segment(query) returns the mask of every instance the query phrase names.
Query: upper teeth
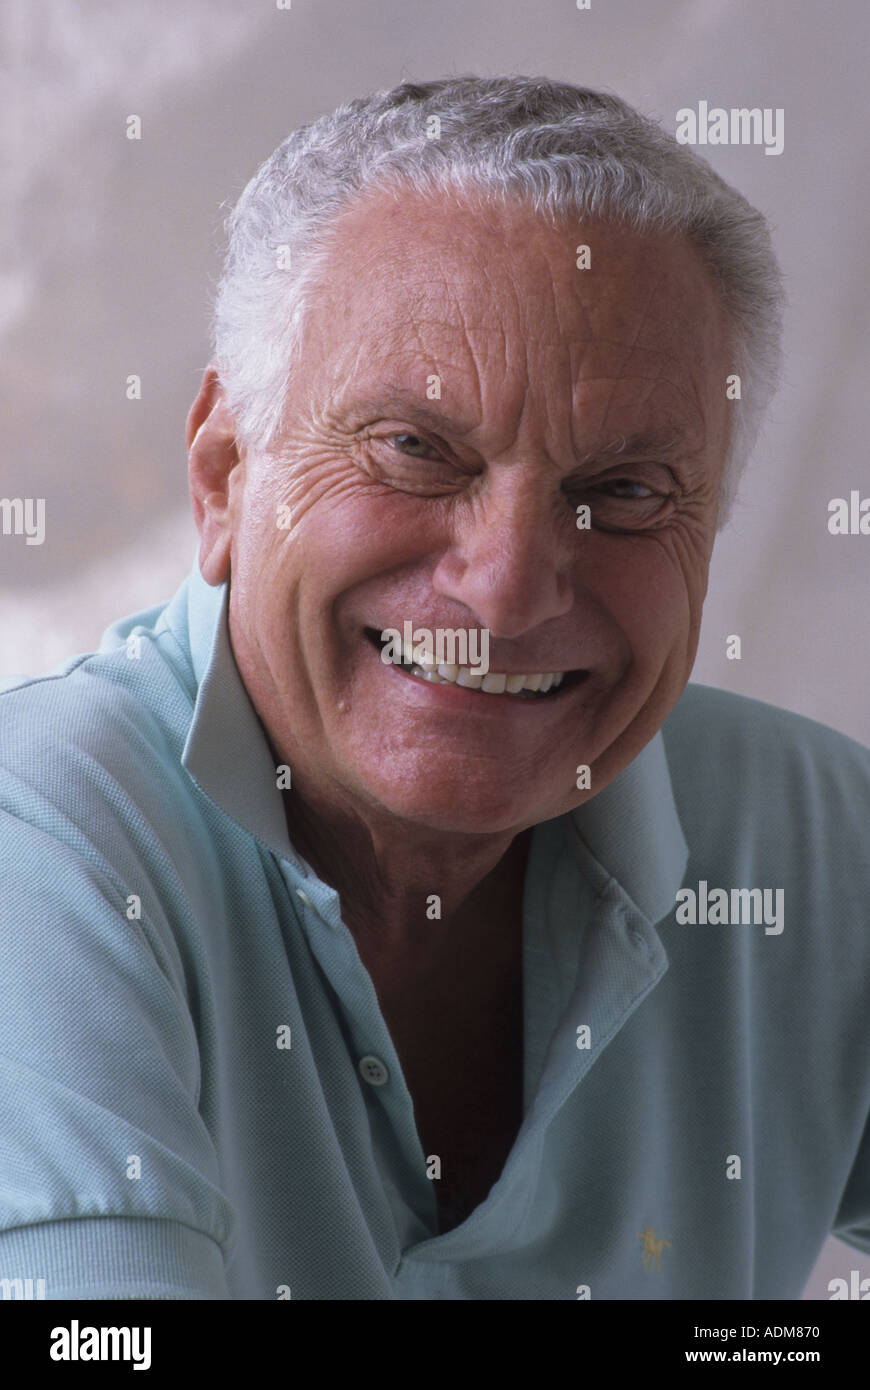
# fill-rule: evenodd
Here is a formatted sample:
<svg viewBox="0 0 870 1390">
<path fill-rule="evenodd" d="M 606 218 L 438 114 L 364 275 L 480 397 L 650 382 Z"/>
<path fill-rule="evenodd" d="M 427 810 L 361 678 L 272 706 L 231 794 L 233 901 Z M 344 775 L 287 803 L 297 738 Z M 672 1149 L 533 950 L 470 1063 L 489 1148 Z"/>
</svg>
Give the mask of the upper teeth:
<svg viewBox="0 0 870 1390">
<path fill-rule="evenodd" d="M 438 683 L 454 683 L 460 686 L 489 693 L 519 694 L 522 690 L 543 694 L 562 683 L 565 672 L 532 673 L 528 674 L 488 672 L 485 676 L 466 666 L 451 664 L 436 664 L 433 659 L 419 664 L 413 662 L 413 654 L 403 649 L 406 662 L 412 663 L 410 667 L 412 674 L 417 674 L 430 681 Z"/>
</svg>

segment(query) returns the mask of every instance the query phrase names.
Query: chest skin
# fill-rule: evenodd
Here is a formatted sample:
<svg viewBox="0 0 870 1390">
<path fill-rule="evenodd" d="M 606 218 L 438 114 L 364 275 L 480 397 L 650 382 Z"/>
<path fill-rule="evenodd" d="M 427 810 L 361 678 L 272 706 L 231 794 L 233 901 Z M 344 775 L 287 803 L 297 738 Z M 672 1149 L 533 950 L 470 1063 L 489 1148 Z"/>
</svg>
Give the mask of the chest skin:
<svg viewBox="0 0 870 1390">
<path fill-rule="evenodd" d="M 459 1225 L 483 1201 L 501 1173 L 522 1122 L 523 1075 L 522 905 L 527 843 L 524 836 L 495 884 L 469 904 L 431 951 L 409 955 L 407 963 L 370 955 L 366 962 L 413 1101 L 418 1135 L 429 1167 L 431 1158 L 440 1159 L 440 1177 L 433 1178 L 439 1210 L 439 1234 Z"/>
<path fill-rule="evenodd" d="M 430 982 L 411 995 L 411 1007 L 399 999 L 382 999 L 382 1007 L 413 1100 L 416 1125 L 428 1166 L 435 1156 L 440 1160 L 440 1176 L 434 1179 L 441 1234 L 462 1222 L 485 1197 L 500 1175 L 522 1121 L 522 1001 L 521 974 L 518 960 L 514 971 L 505 961 L 484 980 L 457 969 L 453 981 Z"/>
</svg>

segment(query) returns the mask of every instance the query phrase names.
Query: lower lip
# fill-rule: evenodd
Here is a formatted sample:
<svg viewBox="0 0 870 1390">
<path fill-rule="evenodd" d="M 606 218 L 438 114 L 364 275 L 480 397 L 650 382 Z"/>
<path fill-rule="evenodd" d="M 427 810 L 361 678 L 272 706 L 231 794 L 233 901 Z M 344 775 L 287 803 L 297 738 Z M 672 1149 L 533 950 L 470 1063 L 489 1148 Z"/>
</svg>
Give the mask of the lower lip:
<svg viewBox="0 0 870 1390">
<path fill-rule="evenodd" d="M 556 694 L 545 699 L 529 700 L 506 694 L 496 694 L 474 690 L 449 682 L 443 684 L 426 680 L 412 675 L 402 667 L 382 661 L 380 655 L 369 641 L 364 637 L 365 643 L 381 667 L 389 667 L 411 687 L 447 708 L 451 707 L 470 712 L 501 714 L 509 708 L 525 714 L 559 708 L 565 697 L 582 687 L 589 675 L 584 671 L 582 679 L 573 681 L 571 685 L 559 689 Z"/>
</svg>

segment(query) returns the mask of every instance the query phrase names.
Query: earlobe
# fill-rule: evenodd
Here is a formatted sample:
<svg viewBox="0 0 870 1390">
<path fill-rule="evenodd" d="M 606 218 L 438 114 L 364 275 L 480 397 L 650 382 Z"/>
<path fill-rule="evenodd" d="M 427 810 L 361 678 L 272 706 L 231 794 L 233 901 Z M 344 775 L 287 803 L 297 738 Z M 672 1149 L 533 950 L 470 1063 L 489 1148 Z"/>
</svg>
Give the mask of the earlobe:
<svg viewBox="0 0 870 1390">
<path fill-rule="evenodd" d="M 208 584 L 215 586 L 229 580 L 232 542 L 232 532 L 225 508 L 222 516 L 206 508 L 203 515 L 203 521 L 199 524 L 200 542 L 198 561 L 200 572 Z"/>
<path fill-rule="evenodd" d="M 211 365 L 205 371 L 199 393 L 188 416 L 186 432 L 188 451 L 189 485 L 195 521 L 200 535 L 200 570 L 207 582 L 216 586 L 228 578 L 232 535 L 232 519 L 229 505 L 231 473 L 240 461 L 236 443 L 235 423 L 226 405 L 216 369 Z"/>
</svg>

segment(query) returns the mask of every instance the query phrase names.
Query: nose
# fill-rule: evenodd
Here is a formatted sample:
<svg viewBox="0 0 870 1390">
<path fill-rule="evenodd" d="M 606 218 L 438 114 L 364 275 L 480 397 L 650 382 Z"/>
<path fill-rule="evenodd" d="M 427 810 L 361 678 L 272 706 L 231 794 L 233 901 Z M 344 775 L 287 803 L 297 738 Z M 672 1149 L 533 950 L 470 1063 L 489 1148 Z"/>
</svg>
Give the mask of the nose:
<svg viewBox="0 0 870 1390">
<path fill-rule="evenodd" d="M 435 591 L 464 605 L 495 638 L 514 639 L 570 611 L 574 601 L 572 531 L 578 536 L 567 499 L 556 499 L 538 476 L 535 488 L 519 474 L 503 478 L 472 505 L 457 523 L 452 543 L 435 570 L 432 581 Z"/>
</svg>

